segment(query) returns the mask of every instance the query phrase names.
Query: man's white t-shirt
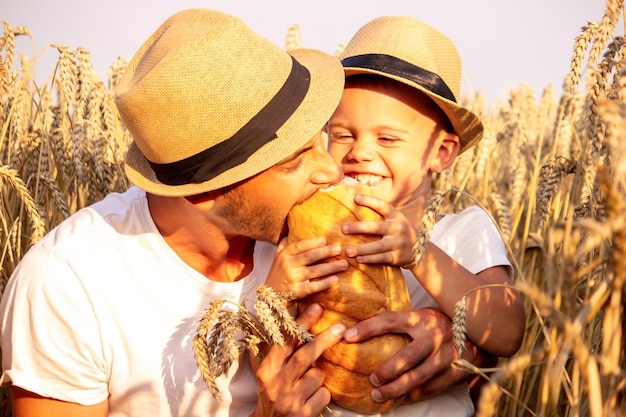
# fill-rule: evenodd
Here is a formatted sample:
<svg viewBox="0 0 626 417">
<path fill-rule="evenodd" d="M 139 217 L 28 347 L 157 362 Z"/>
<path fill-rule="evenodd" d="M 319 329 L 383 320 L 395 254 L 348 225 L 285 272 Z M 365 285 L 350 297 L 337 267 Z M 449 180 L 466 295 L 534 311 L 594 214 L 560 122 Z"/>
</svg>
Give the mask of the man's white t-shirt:
<svg viewBox="0 0 626 417">
<path fill-rule="evenodd" d="M 91 207 L 81 210 L 35 245 L 24 257 L 7 286 L 0 304 L 3 366 L 2 385 L 10 383 L 46 397 L 87 405 L 109 400 L 109 416 L 155 417 L 160 416 L 248 416 L 255 408 L 257 394 L 255 377 L 248 362 L 233 366 L 230 376 L 218 379 L 223 402 L 216 402 L 199 373 L 191 346 L 200 320 L 211 300 L 222 299 L 238 302 L 255 299 L 255 289 L 265 281 L 275 250 L 273 245 L 258 245 L 254 254 L 254 271 L 239 282 L 225 283 L 211 281 L 184 263 L 167 244 L 158 231 L 149 213 L 145 192 L 133 187 L 123 194 L 113 194 Z"/>
</svg>

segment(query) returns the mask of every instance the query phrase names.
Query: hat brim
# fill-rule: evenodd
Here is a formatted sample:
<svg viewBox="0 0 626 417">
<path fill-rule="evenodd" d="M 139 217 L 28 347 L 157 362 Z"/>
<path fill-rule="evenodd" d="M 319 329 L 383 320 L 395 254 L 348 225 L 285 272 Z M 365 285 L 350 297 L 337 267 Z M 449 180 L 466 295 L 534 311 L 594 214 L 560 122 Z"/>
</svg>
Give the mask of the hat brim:
<svg viewBox="0 0 626 417">
<path fill-rule="evenodd" d="M 311 79 L 307 94 L 295 111 L 276 133 L 278 138 L 268 142 L 241 164 L 230 169 L 215 177 L 203 182 L 179 185 L 168 185 L 159 181 L 149 162 L 134 141 L 129 147 L 125 161 L 125 171 L 130 182 L 152 194 L 167 196 L 188 196 L 226 187 L 256 175 L 271 167 L 295 152 L 317 134 L 324 126 L 336 108 L 341 98 L 345 80 L 341 64 L 336 58 L 317 50 L 307 49 L 294 49 L 287 52 L 310 71 Z"/>
<path fill-rule="evenodd" d="M 377 75 L 394 80 L 414 88 L 424 93 L 445 113 L 459 137 L 460 143 L 460 154 L 471 147 L 481 140 L 484 131 L 484 127 L 478 116 L 453 101 L 444 98 L 430 91 L 419 84 L 405 78 L 378 70 L 353 67 L 343 67 L 346 77 L 362 74 L 372 74 Z"/>
</svg>

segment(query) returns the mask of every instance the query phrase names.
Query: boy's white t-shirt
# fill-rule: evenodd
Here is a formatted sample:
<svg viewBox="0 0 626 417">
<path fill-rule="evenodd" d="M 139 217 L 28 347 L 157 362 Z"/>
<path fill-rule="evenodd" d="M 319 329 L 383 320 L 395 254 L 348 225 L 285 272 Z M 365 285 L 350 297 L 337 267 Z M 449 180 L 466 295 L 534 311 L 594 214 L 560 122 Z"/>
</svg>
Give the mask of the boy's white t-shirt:
<svg viewBox="0 0 626 417">
<path fill-rule="evenodd" d="M 255 409 L 257 394 L 255 377 L 248 362 L 233 368 L 229 376 L 218 379 L 223 402 L 215 401 L 198 371 L 192 348 L 193 338 L 205 309 L 213 299 L 225 299 L 237 302 L 254 299 L 256 289 L 265 279 L 276 248 L 271 245 L 257 245 L 254 255 L 254 271 L 239 282 L 225 283 L 211 281 L 184 263 L 162 238 L 150 216 L 145 193 L 136 187 L 122 194 L 113 194 L 93 206 L 80 211 L 45 237 L 26 254 L 6 287 L 0 306 L 0 324 L 3 372 L 2 385 L 12 384 L 46 397 L 87 405 L 109 400 L 110 416 L 154 417 L 159 416 L 247 416 Z"/>
<path fill-rule="evenodd" d="M 487 214 L 480 207 L 472 206 L 459 213 L 445 216 L 435 224 L 430 236 L 430 241 L 436 245 L 469 271 L 475 274 L 491 267 L 498 266 L 505 266 L 510 270 L 511 265 L 506 253 L 506 248 L 498 230 Z M 383 414 L 360 414 L 341 408 L 332 402 L 323 414 L 328 417 L 384 416 L 389 417 L 469 417 L 474 415 L 474 407 L 466 384 L 460 384 L 426 400 L 399 406 Z M 413 308 L 438 307 L 433 299 L 424 289 L 411 272 L 407 270 L 402 270 L 409 292 Z"/>
</svg>

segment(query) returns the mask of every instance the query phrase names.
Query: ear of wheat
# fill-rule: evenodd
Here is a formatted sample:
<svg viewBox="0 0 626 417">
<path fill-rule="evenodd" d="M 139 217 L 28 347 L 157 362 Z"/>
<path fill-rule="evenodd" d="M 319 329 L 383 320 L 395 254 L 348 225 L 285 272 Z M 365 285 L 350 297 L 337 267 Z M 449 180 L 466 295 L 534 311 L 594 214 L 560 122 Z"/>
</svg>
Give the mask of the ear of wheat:
<svg viewBox="0 0 626 417">
<path fill-rule="evenodd" d="M 259 345 L 263 343 L 282 346 L 285 342 L 285 334 L 303 343 L 312 340 L 312 335 L 298 323 L 288 310 L 287 305 L 293 298 L 293 293 L 276 292 L 269 287 L 263 285 L 258 287 L 252 309 L 246 305 L 247 299 L 240 303 L 234 303 L 223 300 L 217 300 L 210 303 L 200 321 L 194 337 L 193 352 L 200 372 L 206 384 L 216 399 L 221 399 L 216 379 L 225 374 L 244 352 L 250 352 L 258 357 L 260 353 Z"/>
</svg>

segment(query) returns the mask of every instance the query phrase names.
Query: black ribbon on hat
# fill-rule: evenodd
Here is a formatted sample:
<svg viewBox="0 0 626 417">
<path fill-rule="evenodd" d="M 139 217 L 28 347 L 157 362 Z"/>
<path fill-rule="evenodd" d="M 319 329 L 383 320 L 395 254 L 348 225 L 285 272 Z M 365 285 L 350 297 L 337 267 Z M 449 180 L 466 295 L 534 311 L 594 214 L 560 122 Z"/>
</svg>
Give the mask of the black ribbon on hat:
<svg viewBox="0 0 626 417">
<path fill-rule="evenodd" d="M 237 132 L 229 138 L 198 153 L 178 161 L 167 163 L 159 163 L 149 162 L 158 180 L 164 184 L 174 186 L 207 181 L 244 162 L 260 148 L 264 145 L 278 138 L 276 133 L 291 116 L 302 102 L 308 91 L 311 79 L 309 70 L 292 57 L 292 65 L 291 72 L 281 88 L 265 106 Z"/>
<path fill-rule="evenodd" d="M 341 61 L 344 68 L 360 68 L 373 70 L 404 78 L 420 85 L 431 92 L 456 103 L 455 96 L 442 78 L 437 74 L 403 60 L 389 55 L 381 54 L 365 54 L 346 58 Z"/>
</svg>

